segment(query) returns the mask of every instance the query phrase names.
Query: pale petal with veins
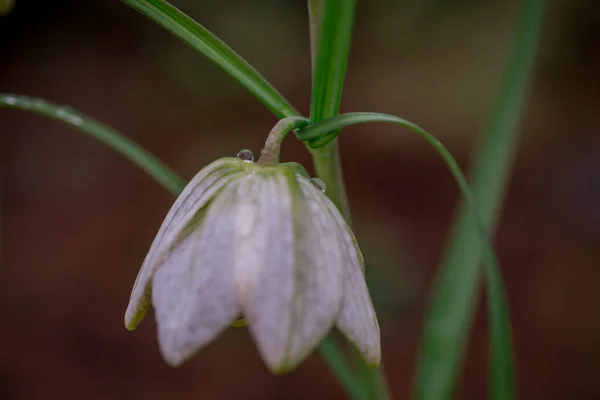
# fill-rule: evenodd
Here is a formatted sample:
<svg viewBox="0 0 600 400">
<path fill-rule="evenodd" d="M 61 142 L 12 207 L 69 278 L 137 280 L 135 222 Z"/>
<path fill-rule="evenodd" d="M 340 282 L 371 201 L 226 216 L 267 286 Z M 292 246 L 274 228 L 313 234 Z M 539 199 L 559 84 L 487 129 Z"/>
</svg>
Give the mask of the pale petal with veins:
<svg viewBox="0 0 600 400">
<path fill-rule="evenodd" d="M 292 369 L 306 357 L 320 342 L 333 326 L 341 310 L 343 295 L 343 276 L 345 259 L 342 238 L 335 220 L 320 204 L 320 199 L 324 195 L 310 180 L 296 175 L 288 184 L 298 193 L 292 197 L 295 204 L 295 215 L 297 230 L 296 262 L 301 272 L 297 279 L 299 288 L 296 305 L 297 327 L 293 336 L 291 351 L 291 362 L 287 369 Z"/>
<path fill-rule="evenodd" d="M 169 211 L 154 240 L 138 274 L 130 297 L 130 301 L 125 316 L 125 324 L 128 330 L 133 330 L 143 318 L 150 304 L 151 288 L 151 280 L 153 275 L 167 256 L 176 239 L 177 235 L 185 236 L 191 218 L 195 218 L 220 190 L 238 176 L 234 174 L 242 171 L 231 158 L 224 158 L 216 161 L 203 168 L 186 186 Z"/>
<path fill-rule="evenodd" d="M 381 355 L 380 330 L 377 319 L 364 277 L 364 263 L 363 258 L 354 236 L 335 205 L 327 197 L 323 196 L 318 198 L 322 204 L 329 212 L 335 220 L 341 236 L 341 241 L 344 245 L 343 253 L 345 257 L 344 268 L 344 299 L 342 309 L 337 321 L 337 326 L 340 330 L 358 349 L 367 364 L 375 366 L 380 363 Z"/>
<path fill-rule="evenodd" d="M 239 298 L 250 331 L 264 360 L 270 368 L 275 369 L 288 357 L 288 350 L 295 319 L 290 311 L 297 289 L 295 279 L 297 273 L 295 264 L 294 221 L 292 213 L 290 191 L 282 187 L 276 174 L 266 173 L 250 177 L 240 188 L 238 195 L 240 202 L 235 239 L 236 244 L 234 266 Z M 248 217 L 250 210 L 246 207 L 251 207 L 251 221 Z"/>
<path fill-rule="evenodd" d="M 235 293 L 231 253 L 234 224 L 233 212 L 236 199 L 228 194 L 235 192 L 237 183 L 231 183 L 209 209 L 203 223 L 172 250 L 165 264 L 159 268 L 154 277 L 152 298 L 157 320 L 159 343 L 164 358 L 172 365 L 179 365 L 193 355 L 200 348 L 212 340 L 236 318 L 240 311 Z"/>
</svg>

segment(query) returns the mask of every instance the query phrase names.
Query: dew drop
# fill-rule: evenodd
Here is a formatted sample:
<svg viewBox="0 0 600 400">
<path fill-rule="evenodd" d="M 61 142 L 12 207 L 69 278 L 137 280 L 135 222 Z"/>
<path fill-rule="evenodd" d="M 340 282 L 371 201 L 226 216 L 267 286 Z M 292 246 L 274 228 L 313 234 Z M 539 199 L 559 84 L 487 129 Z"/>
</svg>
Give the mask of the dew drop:
<svg viewBox="0 0 600 400">
<path fill-rule="evenodd" d="M 238 152 L 236 157 L 240 159 L 245 162 L 251 163 L 254 162 L 254 154 L 251 150 L 245 149 L 242 150 Z"/>
<path fill-rule="evenodd" d="M 72 108 L 68 107 L 62 107 L 57 109 L 55 113 L 56 117 L 70 124 L 74 125 L 79 126 L 83 124 L 83 118 L 76 114 Z"/>
<path fill-rule="evenodd" d="M 311 178 L 310 180 L 313 185 L 322 192 L 325 193 L 326 189 L 326 184 L 321 180 L 317 178 Z"/>
<path fill-rule="evenodd" d="M 16 105 L 18 101 L 19 100 L 15 97 L 11 96 L 7 96 L 4 98 L 4 102 L 9 105 Z"/>
<path fill-rule="evenodd" d="M 83 124 L 83 120 L 80 116 L 73 114 L 69 114 L 65 119 L 67 122 L 73 125 L 79 126 Z"/>
<path fill-rule="evenodd" d="M 68 112 L 64 108 L 60 108 L 56 110 L 56 116 L 61 119 L 66 119 L 67 115 L 68 117 Z"/>
<path fill-rule="evenodd" d="M 72 114 L 67 117 L 67 121 L 71 124 L 76 125 L 83 125 L 83 118 L 82 118 L 78 115 L 74 115 Z"/>
</svg>

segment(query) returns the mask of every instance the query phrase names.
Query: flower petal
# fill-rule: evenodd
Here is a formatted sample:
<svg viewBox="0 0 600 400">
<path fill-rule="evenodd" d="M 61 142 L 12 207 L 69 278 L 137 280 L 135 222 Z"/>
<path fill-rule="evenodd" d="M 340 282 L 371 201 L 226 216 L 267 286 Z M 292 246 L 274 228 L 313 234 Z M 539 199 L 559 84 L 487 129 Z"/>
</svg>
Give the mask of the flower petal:
<svg viewBox="0 0 600 400">
<path fill-rule="evenodd" d="M 303 309 L 297 309 L 299 316 L 299 325 L 294 335 L 292 351 L 296 358 L 304 358 L 310 350 L 314 349 L 331 329 L 340 313 L 343 302 L 344 284 L 344 275 L 346 264 L 344 239 L 337 226 L 337 222 L 323 205 L 321 200 L 324 196 L 320 189 L 303 176 L 296 175 L 302 198 L 303 209 L 296 211 L 296 223 L 300 227 L 297 248 L 297 262 L 303 273 L 299 277 L 300 281 L 298 286 L 301 290 L 298 300 Z"/>
<path fill-rule="evenodd" d="M 279 185 L 272 175 L 260 173 L 246 179 L 239 186 L 234 239 L 234 273 L 238 298 L 251 333 L 265 362 L 270 366 L 279 364 L 286 356 L 291 316 L 289 312 L 295 291 L 294 229 L 291 205 L 291 195 L 288 188 Z"/>
<path fill-rule="evenodd" d="M 369 365 L 375 366 L 379 364 L 381 357 L 380 331 L 377 319 L 364 277 L 364 259 L 352 232 L 337 208 L 326 196 L 322 195 L 320 200 L 337 222 L 337 226 L 345 244 L 346 265 L 345 274 L 344 297 L 342 310 L 337 320 L 337 326 L 344 335 L 357 347 L 365 361 Z"/>
<path fill-rule="evenodd" d="M 231 254 L 234 220 L 232 211 L 235 206 L 235 198 L 232 194 L 236 191 L 237 183 L 231 183 L 210 205 L 202 225 L 186 236 L 170 253 L 164 264 L 156 273 L 153 279 L 152 301 L 154 306 L 158 330 L 158 338 L 161 352 L 168 363 L 177 366 L 189 358 L 200 348 L 212 340 L 236 318 L 240 311 L 235 294 Z"/>
<path fill-rule="evenodd" d="M 296 176 L 290 171 L 281 169 L 274 173 L 262 173 L 248 181 L 247 186 L 240 185 L 240 195 L 249 209 L 239 212 L 236 230 L 236 255 L 234 266 L 239 298 L 251 332 L 266 363 L 273 372 L 281 373 L 292 369 L 305 358 L 331 328 L 340 310 L 342 295 L 342 282 L 341 244 L 338 237 L 331 238 L 339 232 L 333 218 L 322 220 L 321 213 L 313 211 L 314 203 L 303 195 L 299 188 Z"/>
<path fill-rule="evenodd" d="M 240 175 L 235 173 L 243 170 L 239 160 L 231 158 L 222 158 L 206 166 L 189 182 L 171 208 L 161 226 L 147 254 L 134 284 L 125 316 L 125 324 L 128 330 L 133 330 L 143 318 L 150 304 L 151 288 L 151 281 L 152 277 L 167 255 L 169 250 L 173 245 L 180 233 L 186 233 L 187 223 L 193 219 L 224 186 Z"/>
</svg>

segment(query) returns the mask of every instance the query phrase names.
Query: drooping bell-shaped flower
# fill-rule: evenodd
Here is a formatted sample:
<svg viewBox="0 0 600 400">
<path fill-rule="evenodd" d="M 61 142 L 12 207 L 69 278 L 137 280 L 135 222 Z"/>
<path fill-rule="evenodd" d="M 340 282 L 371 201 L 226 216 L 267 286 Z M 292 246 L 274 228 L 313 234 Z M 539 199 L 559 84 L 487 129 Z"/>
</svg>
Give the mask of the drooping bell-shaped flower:
<svg viewBox="0 0 600 400">
<path fill-rule="evenodd" d="M 357 347 L 368 364 L 377 365 L 380 359 L 380 338 L 378 324 L 363 274 L 363 259 L 353 234 L 335 206 L 298 163 L 254 163 L 250 152 L 244 151 L 235 158 L 222 158 L 203 168 L 188 184 L 169 211 L 145 259 L 134 286 L 125 318 L 126 327 L 131 330 L 137 326 L 152 302 L 154 307 L 161 353 L 169 364 L 178 366 L 211 341 L 239 317 L 243 316 L 265 362 L 274 373 L 291 370 L 306 357 L 335 325 Z"/>
</svg>

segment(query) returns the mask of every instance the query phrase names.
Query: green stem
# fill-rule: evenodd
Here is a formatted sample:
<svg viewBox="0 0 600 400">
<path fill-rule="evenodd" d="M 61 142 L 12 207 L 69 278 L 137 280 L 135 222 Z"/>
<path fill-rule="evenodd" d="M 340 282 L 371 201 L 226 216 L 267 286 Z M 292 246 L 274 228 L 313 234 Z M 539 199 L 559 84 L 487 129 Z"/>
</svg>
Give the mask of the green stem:
<svg viewBox="0 0 600 400">
<path fill-rule="evenodd" d="M 261 155 L 258 161 L 259 164 L 266 165 L 279 163 L 280 148 L 285 137 L 290 131 L 305 127 L 309 124 L 309 120 L 302 117 L 297 117 L 287 117 L 279 121 L 271 130 L 261 151 Z"/>
<path fill-rule="evenodd" d="M 358 371 L 358 375 L 363 386 L 363 389 L 366 393 L 367 398 L 371 400 L 386 400 L 391 399 L 387 382 L 383 373 L 383 363 L 378 368 L 374 369 L 365 363 L 360 353 L 356 347 L 351 346 L 351 354 Z"/>
<path fill-rule="evenodd" d="M 351 213 L 346 193 L 340 158 L 339 145 L 338 141 L 334 140 L 326 146 L 318 149 L 311 150 L 315 170 L 317 177 L 325 183 L 327 188 L 326 194 L 338 208 L 350 226 L 352 222 Z"/>
<path fill-rule="evenodd" d="M 342 352 L 339 348 L 335 340 L 332 336 L 329 336 L 323 340 L 319 346 L 320 351 L 322 356 L 330 366 L 338 380 L 349 396 L 354 400 L 371 400 L 365 389 L 356 378 L 355 374 L 349 367 Z"/>
</svg>

